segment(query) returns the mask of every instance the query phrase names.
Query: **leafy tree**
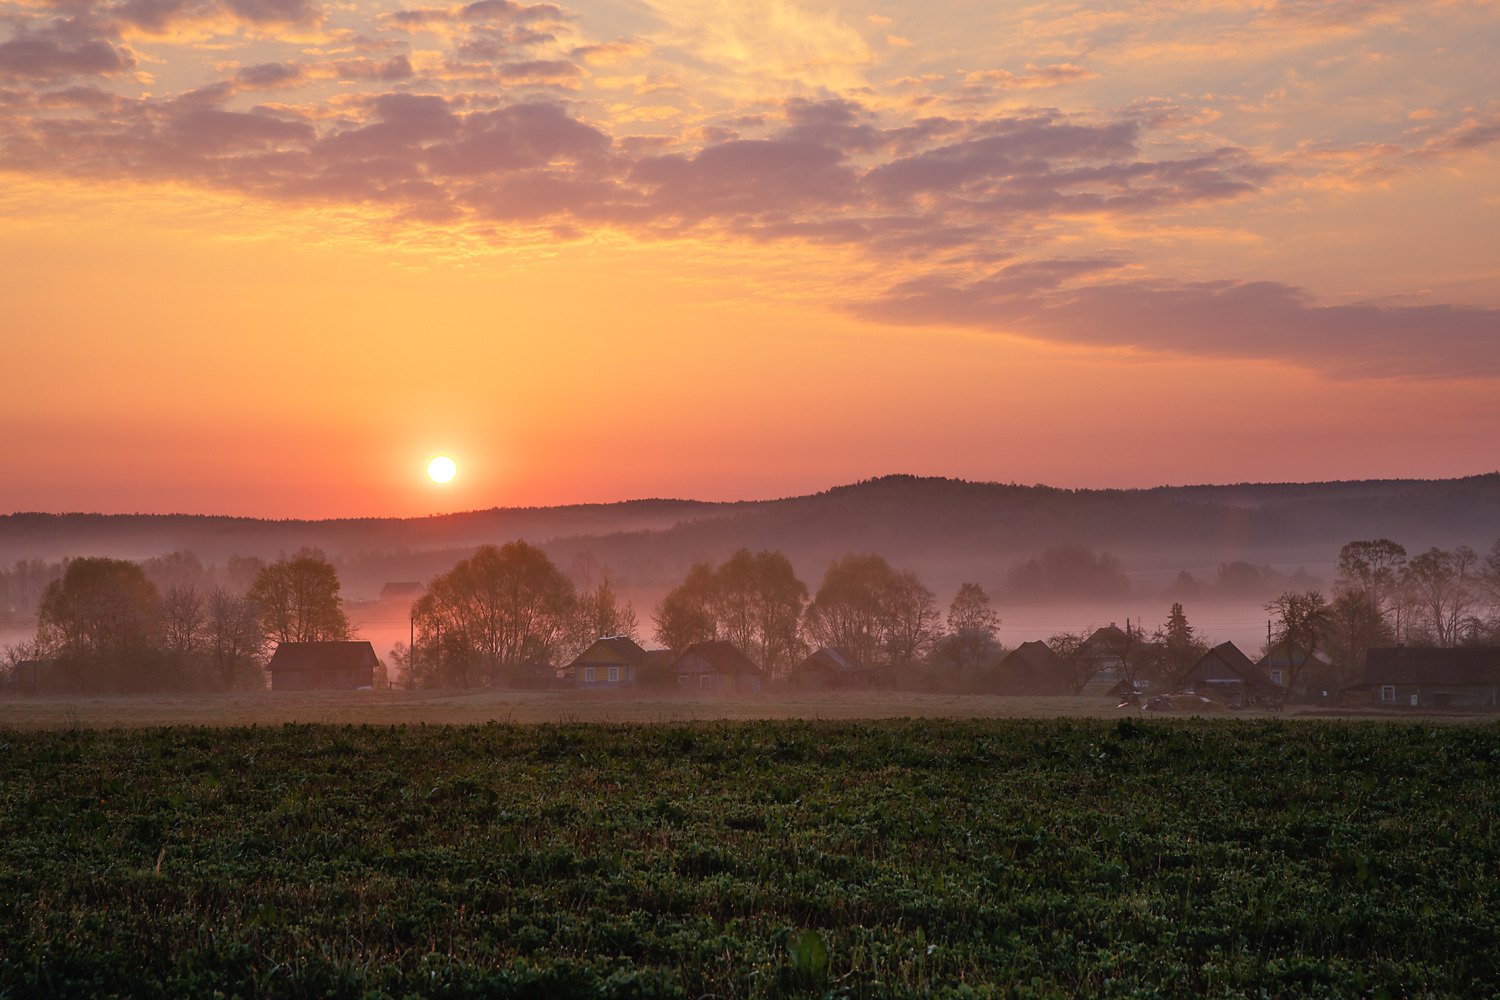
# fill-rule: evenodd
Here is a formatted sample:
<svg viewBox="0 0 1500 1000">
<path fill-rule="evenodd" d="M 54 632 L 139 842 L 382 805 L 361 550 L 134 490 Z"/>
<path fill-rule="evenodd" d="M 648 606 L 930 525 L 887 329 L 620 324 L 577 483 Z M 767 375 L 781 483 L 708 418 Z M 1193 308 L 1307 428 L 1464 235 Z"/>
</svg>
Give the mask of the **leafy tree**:
<svg viewBox="0 0 1500 1000">
<path fill-rule="evenodd" d="M 978 629 L 969 628 L 944 635 L 935 642 L 928 658 L 929 669 L 939 687 L 969 692 L 979 692 L 988 688 L 994 675 L 995 669 L 1005 653 L 1005 649 L 994 637 L 993 633 Z"/>
<path fill-rule="evenodd" d="M 766 551 L 755 553 L 743 548 L 738 550 L 714 572 L 711 603 L 719 635 L 742 649 L 772 677 L 784 676 L 804 650 L 800 634 L 801 619 L 807 600 L 807 587 L 796 576 L 790 561 L 780 552 Z"/>
<path fill-rule="evenodd" d="M 1325 597 L 1317 591 L 1288 591 L 1264 606 L 1271 617 L 1270 646 L 1284 650 L 1288 664 L 1286 682 L 1283 689 L 1283 698 L 1300 689 L 1302 674 L 1325 640 L 1331 624 L 1330 611 Z"/>
<path fill-rule="evenodd" d="M 830 565 L 820 587 L 805 612 L 804 628 L 814 644 L 842 647 L 867 665 L 888 665 L 890 661 L 887 639 L 890 627 L 891 598 L 896 589 L 898 575 L 883 558 L 873 555 L 848 555 Z"/>
<path fill-rule="evenodd" d="M 260 570 L 249 589 L 248 596 L 258 609 L 263 629 L 276 642 L 334 641 L 348 639 L 353 631 L 341 605 L 338 572 L 320 550 L 303 548 L 290 559 L 283 559 Z"/>
<path fill-rule="evenodd" d="M 1402 605 L 1403 576 L 1407 561 L 1407 552 L 1403 546 L 1389 539 L 1381 539 L 1351 541 L 1342 547 L 1339 554 L 1337 585 L 1340 590 L 1361 596 L 1363 605 L 1374 610 L 1375 614 L 1390 622 L 1393 632 L 1399 632 L 1399 615 Z M 1345 610 L 1355 610 L 1350 604 Z"/>
<path fill-rule="evenodd" d="M 656 639 L 665 647 L 680 652 L 694 643 L 714 639 L 719 634 L 715 607 L 716 597 L 716 583 L 713 567 L 705 562 L 692 565 L 684 581 L 666 595 L 653 615 Z"/>
<path fill-rule="evenodd" d="M 495 683 L 505 670 L 530 662 L 552 662 L 577 615 L 577 601 L 573 585 L 541 549 L 519 540 L 497 547 L 485 544 L 447 573 L 434 578 L 412 608 L 420 647 L 431 655 L 426 683 L 469 685 L 476 681 Z"/>
<path fill-rule="evenodd" d="M 57 659 L 85 690 L 142 690 L 156 685 L 156 655 L 160 642 L 160 600 L 157 590 L 136 563 L 108 558 L 80 558 L 69 561 L 62 577 L 45 588 L 38 610 L 38 647 Z"/>
<path fill-rule="evenodd" d="M 1010 591 L 1019 597 L 1040 598 L 1079 598 L 1102 599 L 1122 597 L 1130 592 L 1130 582 L 1118 557 L 1108 552 L 1097 552 L 1084 545 L 1061 545 L 1048 547 L 1039 558 L 1028 560 L 1013 568 L 1007 580 Z"/>
<path fill-rule="evenodd" d="M 897 573 L 886 587 L 884 601 L 885 617 L 883 625 L 887 662 L 894 666 L 909 666 L 922 658 L 937 637 L 940 615 L 935 595 L 923 584 L 914 572 Z"/>
<path fill-rule="evenodd" d="M 978 583 L 962 583 L 950 606 L 947 617 L 947 624 L 950 634 L 985 633 L 993 639 L 1001 624 L 1001 619 L 992 607 L 990 597 Z"/>
<path fill-rule="evenodd" d="M 598 584 L 578 598 L 571 646 L 579 653 L 601 637 L 624 635 L 636 640 L 639 629 L 634 608 L 628 601 L 622 602 L 616 594 L 607 574 L 600 576 Z"/>
</svg>

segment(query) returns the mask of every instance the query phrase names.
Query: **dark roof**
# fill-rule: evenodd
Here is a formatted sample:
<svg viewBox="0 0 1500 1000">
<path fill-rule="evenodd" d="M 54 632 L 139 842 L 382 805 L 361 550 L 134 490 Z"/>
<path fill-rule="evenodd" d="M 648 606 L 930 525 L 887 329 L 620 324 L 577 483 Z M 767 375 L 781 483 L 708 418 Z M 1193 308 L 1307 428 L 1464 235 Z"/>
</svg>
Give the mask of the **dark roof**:
<svg viewBox="0 0 1500 1000">
<path fill-rule="evenodd" d="M 670 649 L 654 649 L 645 651 L 642 665 L 648 665 L 658 667 L 670 667 L 677 655 Z"/>
<path fill-rule="evenodd" d="M 1292 665 L 1283 643 L 1277 643 L 1268 649 L 1265 653 L 1255 664 L 1264 671 L 1274 668 L 1289 669 Z M 1328 656 L 1320 650 L 1314 652 L 1307 662 L 1326 665 L 1331 662 Z M 1303 659 L 1299 655 L 1299 665 Z"/>
<path fill-rule="evenodd" d="M 600 637 L 577 656 L 569 666 L 583 662 L 609 662 L 616 661 L 633 665 L 640 665 L 647 657 L 646 651 L 627 635 Z"/>
<path fill-rule="evenodd" d="M 874 669 L 865 665 L 852 653 L 842 647 L 823 646 L 811 654 L 800 663 L 796 669 L 802 670 L 822 667 L 842 674 L 859 673 Z"/>
<path fill-rule="evenodd" d="M 690 656 L 696 655 L 706 661 L 720 673 L 737 673 L 760 674 L 760 668 L 733 644 L 725 640 L 712 640 L 692 644 L 673 663 L 674 668 Z"/>
<path fill-rule="evenodd" d="M 1001 662 L 1002 666 L 1013 660 L 1019 660 L 1031 667 L 1040 671 L 1059 671 L 1065 669 L 1064 661 L 1044 641 L 1033 640 L 1021 644 L 1005 656 Z"/>
<path fill-rule="evenodd" d="M 1189 670 L 1184 673 L 1175 686 L 1181 688 L 1186 679 L 1197 671 L 1204 663 L 1212 658 L 1218 658 L 1233 673 L 1237 675 L 1249 685 L 1264 687 L 1276 687 L 1275 683 L 1261 670 L 1232 642 L 1224 642 L 1207 651 Z"/>
<path fill-rule="evenodd" d="M 268 670 L 355 670 L 378 663 L 378 659 L 369 640 L 342 641 L 283 642 L 278 645 L 268 665 Z"/>
<path fill-rule="evenodd" d="M 1500 684 L 1500 647 L 1418 648 L 1401 646 L 1372 648 L 1367 652 L 1365 668 L 1365 685 L 1429 685 Z"/>
<path fill-rule="evenodd" d="M 1099 628 L 1092 632 L 1085 641 L 1085 645 L 1091 648 L 1102 647 L 1104 651 L 1112 653 L 1130 641 L 1131 637 L 1114 622 L 1109 625 Z"/>
</svg>

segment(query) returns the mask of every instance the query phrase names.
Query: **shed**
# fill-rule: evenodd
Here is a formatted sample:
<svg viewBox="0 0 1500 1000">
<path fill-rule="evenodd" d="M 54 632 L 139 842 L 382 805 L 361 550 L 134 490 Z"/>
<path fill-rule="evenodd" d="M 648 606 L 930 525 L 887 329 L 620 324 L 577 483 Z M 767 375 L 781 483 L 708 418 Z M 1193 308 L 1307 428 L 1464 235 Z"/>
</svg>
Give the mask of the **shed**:
<svg viewBox="0 0 1500 1000">
<path fill-rule="evenodd" d="M 694 690 L 743 693 L 758 693 L 762 686 L 762 674 L 760 668 L 736 646 L 726 640 L 711 640 L 690 645 L 673 663 L 671 669 L 680 690 Z"/>
<path fill-rule="evenodd" d="M 1004 657 L 995 669 L 994 690 L 1004 695 L 1059 695 L 1073 693 L 1069 666 L 1045 642 L 1034 640 L 1023 643 Z"/>
<path fill-rule="evenodd" d="M 1231 642 L 1224 642 L 1207 651 L 1198 661 L 1178 678 L 1174 686 L 1179 691 L 1193 691 L 1211 695 L 1220 701 L 1236 707 L 1257 703 L 1278 703 L 1283 700 L 1284 689 L 1276 683 Z"/>
<path fill-rule="evenodd" d="M 374 687 L 375 671 L 379 661 L 369 640 L 284 642 L 278 645 L 267 667 L 271 675 L 272 691 L 351 690 Z"/>
<path fill-rule="evenodd" d="M 801 688 L 831 690 L 868 689 L 878 686 L 879 670 L 864 664 L 853 653 L 842 647 L 822 646 L 791 669 L 790 678 L 794 685 Z"/>
<path fill-rule="evenodd" d="M 1500 647 L 1422 648 L 1400 646 L 1373 648 L 1367 651 L 1363 687 L 1381 704 L 1389 706 L 1446 708 L 1453 707 L 1500 708 Z"/>
</svg>

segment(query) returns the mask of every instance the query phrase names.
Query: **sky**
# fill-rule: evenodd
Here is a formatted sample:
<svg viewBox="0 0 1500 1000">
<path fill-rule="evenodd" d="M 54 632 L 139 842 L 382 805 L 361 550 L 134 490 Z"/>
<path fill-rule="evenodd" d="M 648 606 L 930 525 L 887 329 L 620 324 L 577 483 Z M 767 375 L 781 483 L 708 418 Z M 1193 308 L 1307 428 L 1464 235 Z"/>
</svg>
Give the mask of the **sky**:
<svg viewBox="0 0 1500 1000">
<path fill-rule="evenodd" d="M 1085 4 L 942 0 L 860 3 L 759 0 L 420 3 L 296 0 L 0 0 L 0 433 L 0 510 L 223 513 L 279 517 L 391 515 L 664 496 L 731 499 L 793 495 L 892 471 L 1077 487 L 1466 475 L 1500 468 L 1500 2 L 1488 0 L 1146 0 Z M 455 457 L 459 476 L 441 487 L 422 473 L 433 454 Z"/>
</svg>

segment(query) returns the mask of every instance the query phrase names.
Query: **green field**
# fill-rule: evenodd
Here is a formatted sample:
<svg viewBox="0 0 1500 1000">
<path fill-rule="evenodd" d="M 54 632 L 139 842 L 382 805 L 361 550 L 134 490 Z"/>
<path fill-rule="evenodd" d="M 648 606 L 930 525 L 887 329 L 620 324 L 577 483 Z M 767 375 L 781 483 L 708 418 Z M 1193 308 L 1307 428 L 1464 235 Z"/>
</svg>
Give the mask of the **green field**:
<svg viewBox="0 0 1500 1000">
<path fill-rule="evenodd" d="M 433 726 L 0 730 L 0 994 L 7 996 L 641 997 L 910 996 L 1495 996 L 1500 989 L 1500 725 L 1136 719 Z"/>
</svg>

